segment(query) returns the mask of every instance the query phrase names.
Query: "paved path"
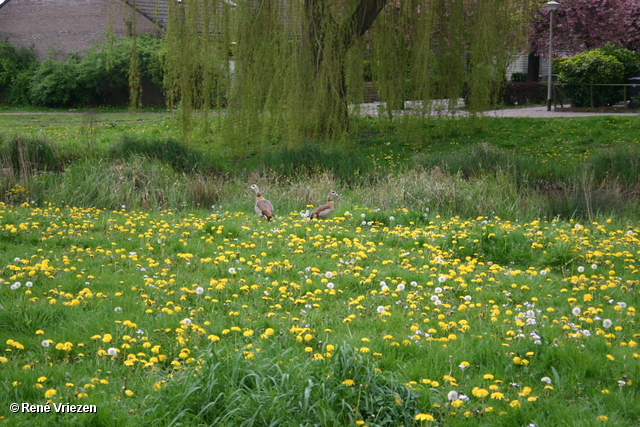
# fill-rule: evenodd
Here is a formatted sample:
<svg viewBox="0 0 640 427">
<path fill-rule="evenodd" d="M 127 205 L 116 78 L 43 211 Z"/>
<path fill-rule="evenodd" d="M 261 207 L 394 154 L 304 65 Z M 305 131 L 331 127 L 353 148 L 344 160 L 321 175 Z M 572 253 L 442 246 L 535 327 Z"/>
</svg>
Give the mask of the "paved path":
<svg viewBox="0 0 640 427">
<path fill-rule="evenodd" d="M 639 116 L 639 112 L 615 112 L 603 111 L 583 112 L 569 111 L 566 109 L 555 110 L 552 106 L 552 111 L 547 111 L 547 106 L 533 107 L 507 108 L 482 112 L 479 115 L 493 117 L 539 117 L 543 118 L 566 117 L 579 117 L 616 116 Z M 377 102 L 375 103 L 361 104 L 357 107 L 361 115 L 376 115 L 385 113 L 384 103 Z M 451 111 L 446 108 L 450 105 L 447 100 L 435 100 L 432 105 L 435 107 L 433 111 L 434 115 L 442 114 L 447 115 L 452 115 Z M 398 114 L 410 114 L 413 108 L 421 108 L 421 102 L 407 101 L 405 104 L 405 110 L 396 112 Z M 461 98 L 453 110 L 455 115 L 468 115 L 467 111 L 463 110 L 464 102 Z"/>
<path fill-rule="evenodd" d="M 577 112 L 562 110 L 555 111 L 552 107 L 552 111 L 547 111 L 546 105 L 541 107 L 536 107 L 514 108 L 488 111 L 481 114 L 488 116 L 503 117 L 544 117 L 548 118 L 559 117 L 593 117 L 610 115 L 619 116 L 640 116 L 638 112 Z"/>
<path fill-rule="evenodd" d="M 547 111 L 546 105 L 539 107 L 505 108 L 504 109 L 485 111 L 480 115 L 494 117 L 539 117 L 543 118 L 566 117 L 586 117 L 609 116 L 640 116 L 640 112 L 604 112 L 600 111 L 592 112 L 579 112 L 569 111 L 562 109 L 557 111 L 552 108 L 552 111 Z M 127 114 L 127 112 L 90 112 L 68 111 L 58 111 L 54 112 L 0 112 L 0 115 L 86 115 L 92 114 L 99 115 Z M 375 115 L 379 114 L 384 106 L 382 103 L 372 103 L 368 104 L 359 104 L 360 115 Z M 135 114 L 169 114 L 169 112 L 139 112 Z M 434 114 L 451 114 L 447 109 L 437 111 L 434 110 Z M 464 115 L 468 114 L 466 111 L 458 109 L 455 114 L 458 115 Z M 402 112 L 407 113 L 411 109 L 407 109 Z"/>
</svg>

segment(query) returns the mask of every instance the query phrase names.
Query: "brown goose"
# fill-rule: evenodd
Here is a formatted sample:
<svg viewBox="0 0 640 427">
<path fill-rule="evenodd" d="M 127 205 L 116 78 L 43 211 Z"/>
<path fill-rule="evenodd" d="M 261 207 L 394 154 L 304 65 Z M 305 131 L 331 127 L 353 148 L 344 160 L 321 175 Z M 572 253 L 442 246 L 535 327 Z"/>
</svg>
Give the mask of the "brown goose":
<svg viewBox="0 0 640 427">
<path fill-rule="evenodd" d="M 264 198 L 261 194 L 257 185 L 253 183 L 249 188 L 256 192 L 256 198 L 255 211 L 258 216 L 262 218 L 263 217 L 270 221 L 273 217 L 274 210 L 273 206 L 270 201 Z"/>
<path fill-rule="evenodd" d="M 315 218 L 326 219 L 330 217 L 334 211 L 334 202 L 332 197 L 339 197 L 338 193 L 333 190 L 331 190 L 328 196 L 328 199 L 326 204 L 318 207 L 311 213 L 310 218 Z"/>
</svg>

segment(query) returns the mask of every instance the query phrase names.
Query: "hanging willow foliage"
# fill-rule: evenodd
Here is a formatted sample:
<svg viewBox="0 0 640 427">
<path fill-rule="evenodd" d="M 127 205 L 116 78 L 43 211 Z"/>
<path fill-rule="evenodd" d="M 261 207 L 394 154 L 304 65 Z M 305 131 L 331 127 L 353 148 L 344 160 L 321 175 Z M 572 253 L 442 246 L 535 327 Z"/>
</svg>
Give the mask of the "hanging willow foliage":
<svg viewBox="0 0 640 427">
<path fill-rule="evenodd" d="M 250 141 L 273 138 L 295 141 L 306 139 L 340 139 L 350 130 L 350 104 L 362 102 L 364 78 L 372 78 L 390 116 L 409 100 L 420 101 L 413 117 L 432 114 L 432 105 L 428 100 L 441 98 L 456 102 L 463 95 L 472 110 L 479 110 L 488 105 L 504 77 L 509 56 L 522 52 L 526 46 L 531 8 L 540 4 L 535 0 L 277 0 L 170 0 L 165 75 L 165 85 L 170 104 L 179 108 L 183 131 L 188 133 L 194 110 L 206 115 L 215 111 L 215 129 L 229 141 Z"/>
</svg>

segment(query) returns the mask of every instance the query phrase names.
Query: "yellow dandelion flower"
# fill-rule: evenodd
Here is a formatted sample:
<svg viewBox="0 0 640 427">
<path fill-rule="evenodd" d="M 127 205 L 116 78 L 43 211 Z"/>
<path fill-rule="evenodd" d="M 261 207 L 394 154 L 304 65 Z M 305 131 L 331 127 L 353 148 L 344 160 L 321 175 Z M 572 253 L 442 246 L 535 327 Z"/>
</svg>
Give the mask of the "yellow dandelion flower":
<svg viewBox="0 0 640 427">
<path fill-rule="evenodd" d="M 342 384 L 350 387 L 354 385 L 355 384 L 354 380 L 350 379 L 347 379 L 343 381 Z"/>
<path fill-rule="evenodd" d="M 430 414 L 418 413 L 414 418 L 415 420 L 420 421 L 433 421 L 436 419 Z"/>
<path fill-rule="evenodd" d="M 452 407 L 457 408 L 464 405 L 464 401 L 460 399 L 459 399 L 452 401 L 451 404 Z"/>
<path fill-rule="evenodd" d="M 46 399 L 50 399 L 51 398 L 57 394 L 57 390 L 53 389 L 48 389 L 45 393 L 45 395 L 44 395 Z"/>
<path fill-rule="evenodd" d="M 489 393 L 486 389 L 477 387 L 475 387 L 472 389 L 472 393 L 475 397 L 482 398 L 486 397 L 490 394 Z"/>
</svg>

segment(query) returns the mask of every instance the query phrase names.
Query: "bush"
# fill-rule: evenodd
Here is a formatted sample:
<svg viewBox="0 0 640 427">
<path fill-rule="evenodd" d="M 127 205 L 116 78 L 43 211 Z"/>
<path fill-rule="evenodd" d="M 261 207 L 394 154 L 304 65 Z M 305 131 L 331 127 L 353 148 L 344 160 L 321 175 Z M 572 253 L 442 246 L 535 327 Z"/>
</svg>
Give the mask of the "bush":
<svg viewBox="0 0 640 427">
<path fill-rule="evenodd" d="M 123 37 L 116 42 L 111 50 L 103 43 L 94 45 L 86 55 L 70 54 L 65 61 L 46 60 L 38 65 L 32 51 L 23 49 L 18 51 L 8 43 L 0 43 L 0 92 L 4 92 L 4 102 L 10 105 L 18 106 L 29 105 L 55 108 L 94 105 L 121 105 L 126 103 L 129 91 L 129 78 L 128 74 L 132 42 L 131 37 Z M 162 66 L 163 58 L 163 40 L 144 34 L 137 37 L 138 62 L 142 81 L 151 81 L 162 88 L 163 76 Z"/>
<path fill-rule="evenodd" d="M 615 48 L 612 44 L 607 44 L 606 47 L 597 49 L 606 55 L 615 57 L 624 67 L 624 73 L 623 80 L 640 75 L 640 55 L 637 53 L 627 49 Z"/>
<path fill-rule="evenodd" d="M 527 82 L 528 74 L 527 72 L 513 72 L 511 76 L 511 82 Z"/>
<path fill-rule="evenodd" d="M 546 87 L 542 84 L 538 82 L 523 82 L 507 82 L 503 91 L 503 103 L 507 105 L 514 105 L 531 104 L 544 103 L 546 98 Z"/>
<path fill-rule="evenodd" d="M 68 61 L 62 62 L 56 61 L 51 59 L 44 61 L 31 77 L 29 96 L 30 100 L 33 105 L 49 107 L 53 108 L 60 107 L 70 107 L 81 102 L 86 101 L 86 97 L 79 96 L 78 85 L 78 73 L 76 68 L 77 62 L 72 56 Z"/>
<path fill-rule="evenodd" d="M 25 85 L 22 84 L 26 79 L 36 62 L 35 56 L 32 49 L 23 48 L 16 50 L 12 45 L 7 42 L 0 42 L 0 92 L 4 93 L 4 99 L 0 101 L 8 103 L 12 103 L 21 98 L 24 104 L 27 98 L 20 94 L 24 92 L 20 88 Z"/>
<path fill-rule="evenodd" d="M 611 105 L 622 99 L 622 89 L 614 88 L 604 86 L 589 86 L 593 84 L 622 84 L 625 80 L 625 66 L 614 56 L 607 54 L 600 49 L 596 49 L 565 59 L 556 60 L 554 65 L 558 71 L 558 83 L 568 84 L 564 89 L 574 107 L 598 107 Z"/>
<path fill-rule="evenodd" d="M 0 42 L 0 89 L 5 89 L 10 87 L 14 76 L 26 69 L 28 69 L 35 61 L 35 57 L 32 49 L 23 48 L 16 50 L 12 45 L 5 41 L 6 42 Z"/>
</svg>

